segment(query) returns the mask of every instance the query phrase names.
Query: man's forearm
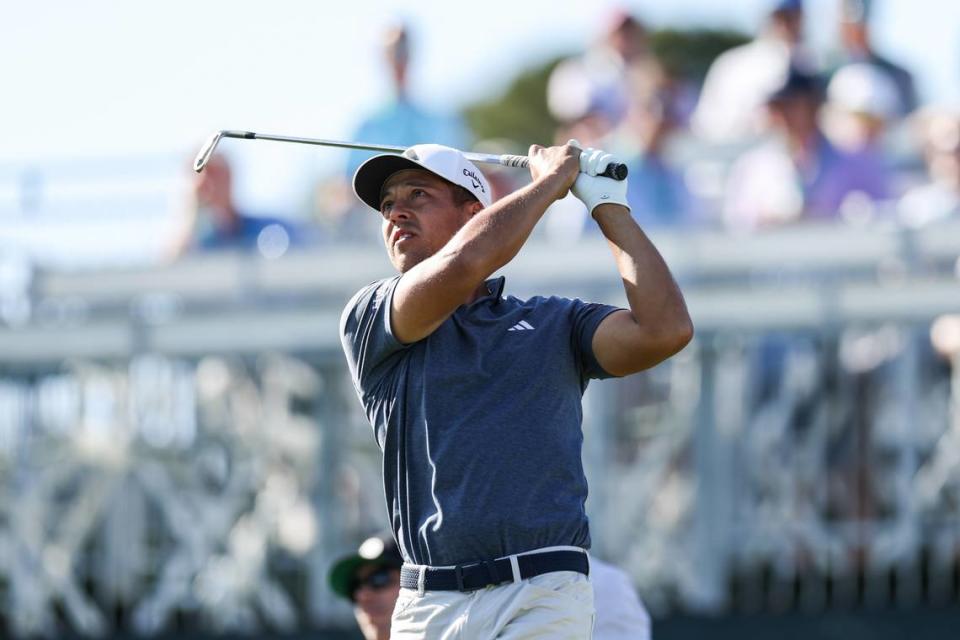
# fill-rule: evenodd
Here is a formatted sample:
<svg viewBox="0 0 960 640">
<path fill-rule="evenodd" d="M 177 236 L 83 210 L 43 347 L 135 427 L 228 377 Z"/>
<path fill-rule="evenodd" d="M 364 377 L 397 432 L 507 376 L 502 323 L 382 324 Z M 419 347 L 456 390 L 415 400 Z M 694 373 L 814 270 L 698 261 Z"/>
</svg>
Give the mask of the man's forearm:
<svg viewBox="0 0 960 640">
<path fill-rule="evenodd" d="M 481 281 L 506 264 L 517 254 L 548 207 L 557 197 L 557 176 L 545 176 L 510 194 L 477 214 L 459 230 L 442 251 L 455 254 L 469 266 Z"/>
<path fill-rule="evenodd" d="M 662 335 L 666 339 L 689 340 L 692 326 L 683 297 L 666 264 L 656 248 L 634 220 L 627 209 L 618 205 L 600 205 L 594 211 L 593 216 L 610 245 L 623 283 L 631 313 L 635 321 L 649 335 Z"/>
</svg>

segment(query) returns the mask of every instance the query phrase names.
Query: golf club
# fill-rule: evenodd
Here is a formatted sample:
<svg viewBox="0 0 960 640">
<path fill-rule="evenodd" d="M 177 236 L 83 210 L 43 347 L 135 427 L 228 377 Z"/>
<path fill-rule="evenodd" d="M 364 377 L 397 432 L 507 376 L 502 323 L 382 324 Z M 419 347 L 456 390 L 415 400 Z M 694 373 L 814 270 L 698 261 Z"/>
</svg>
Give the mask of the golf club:
<svg viewBox="0 0 960 640">
<path fill-rule="evenodd" d="M 212 135 L 203 146 L 195 159 L 194 168 L 196 172 L 202 171 L 222 138 L 256 139 L 333 147 L 374 151 L 399 154 L 405 153 L 405 147 L 360 143 L 256 133 L 251 131 L 221 130 Z M 463 152 L 464 157 L 473 162 L 523 168 L 528 166 L 528 157 L 508 154 L 490 154 L 470 152 Z M 625 164 L 619 163 L 609 165 L 601 175 L 618 180 L 624 180 L 629 172 Z"/>
</svg>

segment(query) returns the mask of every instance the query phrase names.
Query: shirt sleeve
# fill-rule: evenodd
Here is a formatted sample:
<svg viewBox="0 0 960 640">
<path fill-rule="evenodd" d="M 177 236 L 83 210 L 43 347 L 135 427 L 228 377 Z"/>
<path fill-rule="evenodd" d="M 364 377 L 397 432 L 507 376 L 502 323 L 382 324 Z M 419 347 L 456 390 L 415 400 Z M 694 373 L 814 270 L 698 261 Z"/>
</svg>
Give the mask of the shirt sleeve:
<svg viewBox="0 0 960 640">
<path fill-rule="evenodd" d="M 400 275 L 391 278 L 375 282 L 361 289 L 346 305 L 340 320 L 340 337 L 353 383 L 363 402 L 374 393 L 395 363 L 397 354 L 406 348 L 392 333 L 390 313 L 393 295 Z"/>
<path fill-rule="evenodd" d="M 616 311 L 620 310 L 618 307 L 596 303 L 589 303 L 576 299 L 573 303 L 573 316 L 572 337 L 573 347 L 582 376 L 585 380 L 610 378 L 615 376 L 604 370 L 597 360 L 592 347 L 593 338 L 597 328 L 604 318 Z"/>
</svg>

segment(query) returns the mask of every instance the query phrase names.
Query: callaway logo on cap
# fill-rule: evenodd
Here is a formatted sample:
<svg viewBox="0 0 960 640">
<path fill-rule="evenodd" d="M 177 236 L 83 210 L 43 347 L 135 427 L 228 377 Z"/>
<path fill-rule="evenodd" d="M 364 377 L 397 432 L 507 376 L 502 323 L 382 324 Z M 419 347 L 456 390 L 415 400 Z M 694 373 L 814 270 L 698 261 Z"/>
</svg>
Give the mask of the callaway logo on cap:
<svg viewBox="0 0 960 640">
<path fill-rule="evenodd" d="M 486 207 L 492 203 L 491 191 L 488 180 L 475 165 L 464 157 L 460 151 L 446 146 L 434 144 L 420 144 L 408 148 L 402 155 L 386 154 L 376 156 L 363 163 L 357 170 L 353 179 L 353 187 L 356 194 L 362 201 L 375 210 L 380 211 L 380 196 L 383 185 L 390 176 L 399 171 L 410 169 L 423 169 L 464 188 L 471 193 Z"/>
</svg>

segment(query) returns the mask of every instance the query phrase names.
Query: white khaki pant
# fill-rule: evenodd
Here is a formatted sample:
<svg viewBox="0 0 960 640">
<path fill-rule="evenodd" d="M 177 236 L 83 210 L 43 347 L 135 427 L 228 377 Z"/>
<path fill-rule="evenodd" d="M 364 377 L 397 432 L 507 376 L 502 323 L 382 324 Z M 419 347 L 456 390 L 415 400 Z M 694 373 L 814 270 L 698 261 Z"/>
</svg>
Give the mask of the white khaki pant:
<svg viewBox="0 0 960 640">
<path fill-rule="evenodd" d="M 421 595 L 416 589 L 401 589 L 393 614 L 390 640 L 483 640 L 492 639 L 517 640 L 524 639 L 581 640 L 591 638 L 594 615 L 593 589 L 588 577 L 576 572 L 561 571 L 543 574 L 532 578 L 466 593 L 451 591 L 426 591 Z"/>
</svg>

